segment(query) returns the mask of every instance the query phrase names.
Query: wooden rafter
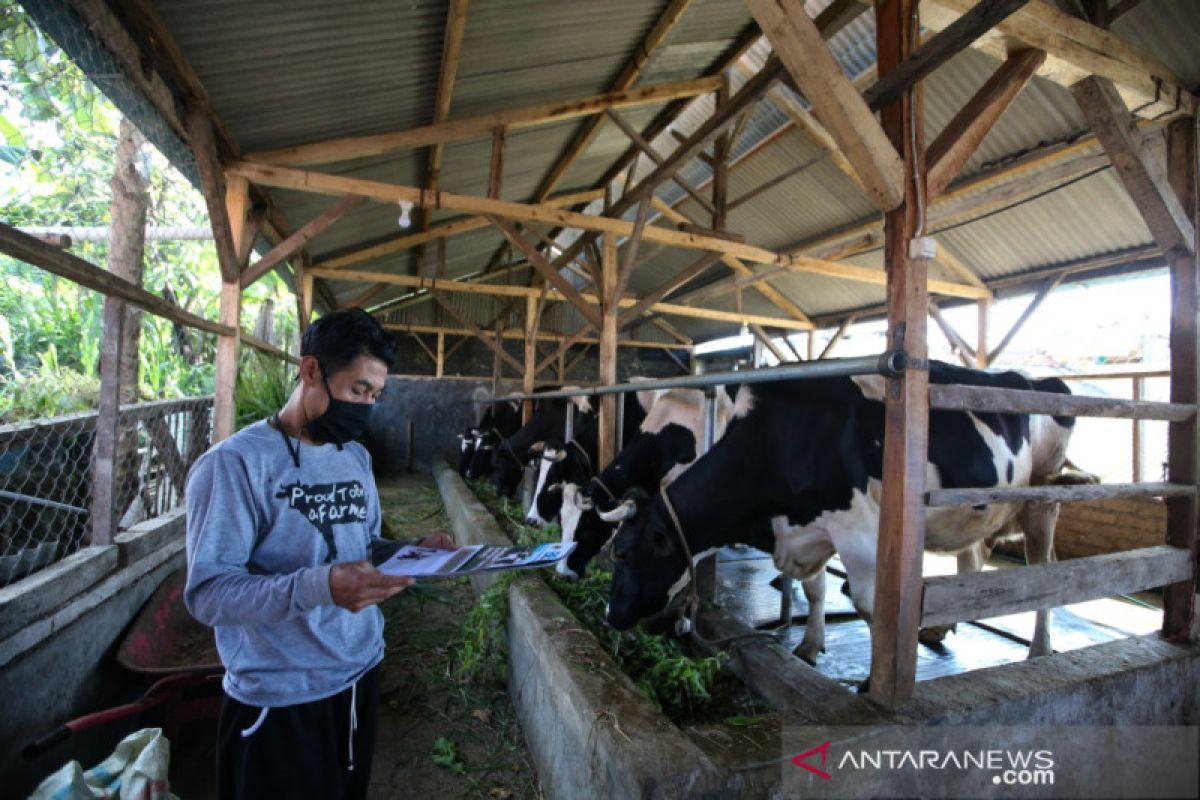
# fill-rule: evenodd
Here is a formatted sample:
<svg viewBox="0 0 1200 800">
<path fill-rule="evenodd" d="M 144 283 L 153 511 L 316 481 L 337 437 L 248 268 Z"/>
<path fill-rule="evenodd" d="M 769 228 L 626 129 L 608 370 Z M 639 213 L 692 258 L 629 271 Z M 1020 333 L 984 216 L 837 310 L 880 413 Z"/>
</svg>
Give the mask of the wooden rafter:
<svg viewBox="0 0 1200 800">
<path fill-rule="evenodd" d="M 240 269 L 240 262 L 225 201 L 225 185 L 213 130 L 213 122 L 206 109 L 198 104 L 188 109 L 186 121 L 189 139 L 194 156 L 203 194 L 209 214 L 222 277 L 225 282 L 232 283 L 238 280 Z"/>
<path fill-rule="evenodd" d="M 457 281 L 436 281 L 425 277 L 375 272 L 353 271 L 336 272 L 312 268 L 307 271 L 309 277 L 357 282 L 380 283 L 426 289 L 431 291 L 486 294 L 502 297 L 523 297 L 540 295 L 540 288 L 507 284 L 485 284 Z M 699 308 L 671 303 L 660 302 L 651 307 L 650 311 L 671 315 L 737 323 L 757 323 L 770 327 L 797 330 L 809 330 L 812 324 L 786 318 Z M 581 292 L 580 296 L 590 305 L 600 305 L 600 299 L 595 293 Z M 637 303 L 637 298 L 623 297 L 617 302 L 621 308 L 631 307 Z M 559 302 L 566 300 L 556 291 L 547 292 L 547 300 Z"/>
<path fill-rule="evenodd" d="M 241 275 L 240 284 L 243 289 L 251 285 L 276 266 L 288 260 L 303 248 L 316 236 L 328 228 L 352 210 L 366 203 L 368 199 L 358 196 L 347 196 L 339 201 L 297 230 L 286 239 L 275 246 L 258 261 Z"/>
<path fill-rule="evenodd" d="M 643 68 L 653 52 L 664 42 L 691 4 L 692 0 L 671 0 L 624 67 L 612 86 L 612 91 L 623 91 L 631 88 L 640 76 Z M 589 120 L 583 125 L 563 154 L 556 162 L 534 196 L 535 201 L 539 202 L 547 198 L 562 177 L 591 141 L 603 120 L 598 117 Z"/>
<path fill-rule="evenodd" d="M 714 263 L 719 259 L 720 253 L 707 253 L 693 264 L 643 296 L 636 305 L 621 314 L 617 324 L 623 329 L 638 324 L 641 320 L 641 316 L 662 299 L 705 272 Z"/>
<path fill-rule="evenodd" d="M 993 74 L 943 130 L 930 146 L 926 158 L 929 165 L 927 195 L 930 200 L 940 195 L 971 156 L 1000 117 L 1012 104 L 1046 57 L 1044 50 L 1026 49 L 1012 54 Z"/>
<path fill-rule="evenodd" d="M 1114 168 L 1150 231 L 1169 261 L 1192 252 L 1195 245 L 1195 226 L 1168 182 L 1161 165 L 1145 149 L 1134 133 L 1133 118 L 1110 80 L 1093 76 L 1081 81 L 1072 88 L 1073 95 L 1103 146 Z"/>
<path fill-rule="evenodd" d="M 360 248 L 317 262 L 314 266 L 331 269 L 338 269 L 373 260 L 388 255 L 406 250 L 429 242 L 488 227 L 490 223 L 484 216 L 472 216 L 433 227 L 428 231 L 404 235 L 390 241 Z M 543 204 L 552 207 L 568 207 L 591 201 L 602 194 L 599 190 L 589 190 L 582 192 L 576 192 L 549 199 Z"/>
<path fill-rule="evenodd" d="M 1064 274 L 1049 278 L 1043 282 L 1029 303 L 995 348 L 990 351 L 987 356 L 987 362 L 992 365 L 1006 348 L 1028 320 L 1050 293 L 1062 282 Z"/>
<path fill-rule="evenodd" d="M 523 364 L 504 349 L 501 341 L 494 335 L 481 329 L 477 324 L 438 291 L 434 290 L 433 295 L 434 299 L 452 316 L 456 319 L 476 337 L 482 341 L 501 359 L 515 368 L 520 373 L 524 370 Z"/>
<path fill-rule="evenodd" d="M 754 335 L 775 357 L 781 363 L 787 363 L 790 361 L 779 347 L 775 345 L 767 331 L 760 325 L 754 324 L 748 326 Z"/>
<path fill-rule="evenodd" d="M 520 232 L 499 217 L 488 217 L 491 222 L 514 247 L 524 254 L 529 262 L 542 277 L 546 281 L 561 293 L 590 323 L 598 327 L 601 319 L 594 309 L 589 306 L 580 294 L 542 255 Z"/>
<path fill-rule="evenodd" d="M 655 85 L 542 104 L 427 125 L 391 133 L 343 138 L 246 154 L 246 159 L 271 164 L 309 165 L 384 155 L 436 144 L 491 136 L 495 128 L 502 126 L 512 130 L 549 124 L 600 113 L 609 108 L 630 108 L 694 96 L 713 91 L 719 86 L 719 77 L 704 77 L 696 79 Z"/>
<path fill-rule="evenodd" d="M 1196 115 L 1198 99 L 1187 88 L 1187 84 L 1160 60 L 1112 33 L 1062 11 L 1046 0 L 1030 0 L 1027 4 L 1002 22 L 988 35 L 977 40 L 973 45 L 1004 61 L 1010 41 L 1015 40 L 1048 53 L 1048 57 L 1038 74 L 1068 88 L 1089 74 L 1113 80 L 1125 102 L 1140 117 L 1155 118 L 1165 115 Z M 943 28 L 975 6 L 977 0 L 932 0 L 922 6 L 922 24 L 936 30 Z"/>
<path fill-rule="evenodd" d="M 964 282 L 984 289 L 988 288 L 982 279 L 955 254 L 954 250 L 943 241 L 939 241 L 937 249 L 936 261 Z"/>
<path fill-rule="evenodd" d="M 968 345 L 965 341 L 945 318 L 937 304 L 931 301 L 929 305 L 929 314 L 944 334 L 965 367 L 974 367 L 976 360 L 976 350 Z"/>
<path fill-rule="evenodd" d="M 868 190 L 869 196 L 885 211 L 899 204 L 903 195 L 903 166 L 894 146 L 890 143 L 872 112 L 831 54 L 819 29 L 802 9 L 797 13 L 795 5 L 775 0 L 746 0 L 746 4 L 795 81 Z"/>
<path fill-rule="evenodd" d="M 595 232 L 609 232 L 624 236 L 632 235 L 633 223 L 613 217 L 588 215 L 537 205 L 437 192 L 432 194 L 416 188 L 248 162 L 236 162 L 227 167 L 227 173 L 240 176 L 261 184 L 334 195 L 360 194 L 381 202 L 392 203 L 404 200 L 445 209 L 456 210 L 523 221 L 548 223 Z M 780 265 L 790 271 L 825 275 L 831 277 L 878 284 L 884 281 L 883 273 L 877 270 L 815 259 L 795 254 L 778 254 L 766 249 L 716 236 L 668 230 L 648 224 L 643 231 L 643 239 L 689 249 L 713 250 L 756 263 Z M 979 289 L 940 281 L 939 293 L 976 298 L 981 296 Z M 578 254 L 584 237 L 580 237 L 553 265 L 556 271 Z"/>
<path fill-rule="evenodd" d="M 661 166 L 665 159 L 655 150 L 653 146 L 642 137 L 633 126 L 614 110 L 610 109 L 605 113 L 634 144 L 639 150 L 647 156 L 657 165 Z M 677 169 L 671 171 L 668 177 L 680 187 L 698 203 L 711 213 L 715 211 L 713 204 L 690 183 L 681 177 Z M 627 182 L 625 194 L 630 190 Z M 630 174 L 631 179 L 633 174 L 631 169 Z"/>
<path fill-rule="evenodd" d="M 1024 5 L 1029 0 L 991 0 L 978 3 L 948 26 L 923 43 L 913 54 L 864 93 L 864 98 L 871 109 L 877 110 L 899 98 L 902 93 L 974 42 Z"/>
</svg>

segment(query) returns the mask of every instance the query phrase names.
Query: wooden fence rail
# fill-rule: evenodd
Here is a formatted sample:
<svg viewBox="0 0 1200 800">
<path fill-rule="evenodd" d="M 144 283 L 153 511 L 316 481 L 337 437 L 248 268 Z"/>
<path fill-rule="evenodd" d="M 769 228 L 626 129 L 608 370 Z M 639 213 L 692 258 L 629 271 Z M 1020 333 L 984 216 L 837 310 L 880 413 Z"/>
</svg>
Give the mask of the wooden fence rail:
<svg viewBox="0 0 1200 800">
<path fill-rule="evenodd" d="M 936 409 L 978 411 L 1000 413 L 1045 414 L 1060 416 L 1075 416 L 1161 420 L 1177 422 L 1190 420 L 1196 413 L 1196 405 L 1189 404 L 1065 395 L 1037 391 L 956 385 L 930 385 L 929 390 L 930 407 Z"/>
</svg>

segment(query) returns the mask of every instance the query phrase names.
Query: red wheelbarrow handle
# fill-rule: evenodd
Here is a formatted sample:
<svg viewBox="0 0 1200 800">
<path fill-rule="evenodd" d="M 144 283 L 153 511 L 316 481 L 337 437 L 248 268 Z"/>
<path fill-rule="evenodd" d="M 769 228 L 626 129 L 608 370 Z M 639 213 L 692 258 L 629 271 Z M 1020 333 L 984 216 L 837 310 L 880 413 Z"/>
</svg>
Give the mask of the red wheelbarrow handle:
<svg viewBox="0 0 1200 800">
<path fill-rule="evenodd" d="M 120 719 L 154 708 L 165 703 L 176 695 L 180 688 L 189 684 L 202 682 L 217 676 L 221 673 L 180 673 L 163 678 L 153 684 L 141 698 L 130 703 L 79 717 L 65 723 L 31 744 L 26 745 L 22 751 L 23 759 L 30 760 L 36 758 L 79 731 Z"/>
</svg>

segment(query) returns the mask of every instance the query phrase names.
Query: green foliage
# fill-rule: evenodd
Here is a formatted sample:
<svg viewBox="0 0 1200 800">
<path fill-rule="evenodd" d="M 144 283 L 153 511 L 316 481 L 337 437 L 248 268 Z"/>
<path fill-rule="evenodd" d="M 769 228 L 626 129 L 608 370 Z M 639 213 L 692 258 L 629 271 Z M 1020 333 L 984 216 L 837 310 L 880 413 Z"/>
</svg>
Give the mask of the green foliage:
<svg viewBox="0 0 1200 800">
<path fill-rule="evenodd" d="M 289 363 L 260 352 L 244 349 L 240 356 L 236 390 L 236 420 L 239 429 L 262 419 L 268 418 L 283 408 L 292 391 L 292 384 L 289 378 Z"/>
<path fill-rule="evenodd" d="M 467 614 L 462 626 L 459 640 L 454 647 L 452 660 L 454 676 L 461 682 L 503 688 L 507 677 L 507 647 L 504 637 L 504 632 L 509 610 L 508 590 L 517 573 L 511 571 L 501 573 L 492 585 L 478 599 L 476 603 Z"/>
<path fill-rule="evenodd" d="M 454 742 L 446 737 L 439 737 L 434 742 L 431 753 L 431 758 L 434 764 L 450 770 L 457 774 L 465 774 L 466 769 L 464 764 L 460 759 Z"/>
<path fill-rule="evenodd" d="M 619 632 L 607 625 L 604 618 L 612 575 L 595 569 L 578 581 L 553 580 L 550 585 L 576 617 L 593 633 L 622 669 L 635 683 L 641 691 L 671 717 L 694 711 L 712 699 L 711 691 L 721 670 L 724 656 L 693 658 L 682 652 L 680 641 L 646 633 L 638 627 L 626 632 Z"/>
<path fill-rule="evenodd" d="M 96 377 L 82 374 L 72 368 L 59 365 L 55 347 L 52 343 L 43 354 L 41 362 L 37 369 L 15 378 L 0 377 L 0 425 L 31 418 L 50 417 L 87 410 L 95 406 L 99 393 L 99 381 Z"/>
<path fill-rule="evenodd" d="M 72 225 L 107 226 L 120 114 L 52 40 L 42 34 L 15 0 L 0 0 L 0 201 L 6 223 L 16 226 Z M 5 381 L 0 411 L 10 419 L 38 416 L 54 406 L 55 380 L 61 378 L 59 406 L 73 408 L 96 397 L 88 388 L 96 378 L 101 338 L 102 296 L 33 267 L 0 255 L 0 379 Z M 215 337 L 189 330 L 186 358 L 171 322 L 144 313 L 139 348 L 139 395 L 143 400 L 212 393 Z M 169 286 L 185 309 L 210 320 L 217 316 L 220 275 L 212 242 L 147 240 L 145 248 L 143 286 L 156 294 Z M 143 150 L 149 174 L 147 225 L 188 226 L 207 224 L 207 211 L 201 195 L 153 147 Z M 273 272 L 249 288 L 243 295 L 243 320 L 255 320 L 267 300 L 279 301 L 287 289 Z M 291 342 L 296 330 L 294 302 L 273 302 L 274 327 L 283 342 Z M 106 242 L 75 242 L 70 252 L 98 266 L 106 265 Z M 52 349 L 56 369 L 41 367 Z"/>
</svg>

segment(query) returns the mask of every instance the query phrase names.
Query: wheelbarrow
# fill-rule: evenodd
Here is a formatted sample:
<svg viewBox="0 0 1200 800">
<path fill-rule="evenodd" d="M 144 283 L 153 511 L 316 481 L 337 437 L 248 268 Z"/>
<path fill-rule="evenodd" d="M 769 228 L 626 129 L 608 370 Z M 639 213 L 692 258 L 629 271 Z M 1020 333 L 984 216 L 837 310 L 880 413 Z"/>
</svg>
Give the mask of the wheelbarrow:
<svg viewBox="0 0 1200 800">
<path fill-rule="evenodd" d="M 192 720 L 214 719 L 218 716 L 222 697 L 219 680 L 224 671 L 216 650 L 212 629 L 196 621 L 185 608 L 183 598 L 186 575 L 184 568 L 169 574 L 142 608 L 120 645 L 116 657 L 118 663 L 126 669 L 147 676 L 160 676 L 139 699 L 127 704 L 99 711 L 70 720 L 23 749 L 22 754 L 25 759 L 36 758 L 80 731 L 105 724 L 155 708 L 165 707 L 165 732 L 169 740 L 174 740 L 181 725 Z"/>
</svg>

